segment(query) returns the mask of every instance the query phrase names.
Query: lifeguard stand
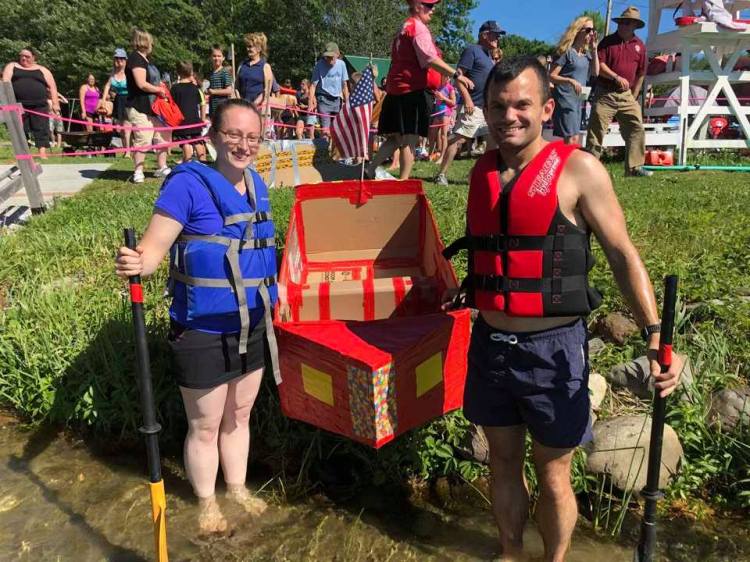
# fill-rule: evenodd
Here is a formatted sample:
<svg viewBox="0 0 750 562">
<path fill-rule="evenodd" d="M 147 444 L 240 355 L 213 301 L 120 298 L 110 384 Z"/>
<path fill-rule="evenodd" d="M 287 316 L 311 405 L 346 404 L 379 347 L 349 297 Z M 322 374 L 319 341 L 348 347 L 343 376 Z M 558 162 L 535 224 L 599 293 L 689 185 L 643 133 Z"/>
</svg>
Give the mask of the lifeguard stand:
<svg viewBox="0 0 750 562">
<path fill-rule="evenodd" d="M 647 108 L 645 114 L 650 117 L 679 115 L 680 148 L 679 165 L 687 164 L 687 154 L 690 149 L 713 148 L 750 148 L 750 105 L 741 105 L 732 86 L 750 83 L 750 71 L 734 71 L 739 58 L 750 48 L 750 30 L 740 32 L 726 30 L 712 22 L 701 22 L 660 33 L 661 18 L 666 10 L 670 19 L 675 9 L 682 3 L 678 0 L 650 0 L 647 48 L 650 56 L 662 53 L 681 53 L 681 61 L 676 70 L 646 77 L 646 85 L 677 85 L 680 89 L 680 99 L 678 108 L 661 107 Z M 712 116 L 722 116 L 733 117 L 737 120 L 742 137 L 738 139 L 712 139 L 700 138 L 699 132 L 705 120 Z M 709 90 L 705 100 L 690 99 L 690 85 L 699 85 Z M 734 17 L 739 18 L 741 10 L 750 9 L 750 0 L 737 0 L 730 6 Z M 692 68 L 693 59 L 701 54 L 711 67 L 707 70 L 699 70 Z M 719 105 L 716 98 L 721 98 L 726 104 Z"/>
</svg>

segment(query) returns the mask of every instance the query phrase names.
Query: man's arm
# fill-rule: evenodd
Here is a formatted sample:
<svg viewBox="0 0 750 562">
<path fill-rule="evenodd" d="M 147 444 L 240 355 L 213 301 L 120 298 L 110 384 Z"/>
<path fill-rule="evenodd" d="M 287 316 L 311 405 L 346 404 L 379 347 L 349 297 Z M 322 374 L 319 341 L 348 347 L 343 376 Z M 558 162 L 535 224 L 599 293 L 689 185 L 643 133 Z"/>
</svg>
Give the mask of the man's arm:
<svg viewBox="0 0 750 562">
<path fill-rule="evenodd" d="M 617 283 L 637 322 L 640 327 L 659 323 L 659 315 L 652 285 L 644 265 L 628 234 L 624 214 L 617 198 L 608 173 L 598 160 L 588 153 L 579 152 L 572 156 L 564 174 L 574 182 L 578 189 L 578 208 L 602 247 Z M 652 334 L 648 342 L 652 376 L 657 380 L 656 387 L 663 391 L 663 395 L 670 394 L 678 383 L 683 363 L 682 357 L 674 362 L 668 373 L 661 375 L 656 356 L 659 340 L 659 334 Z"/>
</svg>

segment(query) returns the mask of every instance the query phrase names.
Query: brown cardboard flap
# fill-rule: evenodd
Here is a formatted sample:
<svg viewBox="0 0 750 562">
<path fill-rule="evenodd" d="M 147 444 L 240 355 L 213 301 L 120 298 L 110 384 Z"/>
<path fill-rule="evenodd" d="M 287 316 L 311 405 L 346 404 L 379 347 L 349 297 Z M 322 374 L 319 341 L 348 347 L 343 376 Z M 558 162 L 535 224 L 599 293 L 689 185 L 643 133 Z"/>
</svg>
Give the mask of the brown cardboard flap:
<svg viewBox="0 0 750 562">
<path fill-rule="evenodd" d="M 420 217 L 417 195 L 403 194 L 384 197 L 375 197 L 360 206 L 355 206 L 346 198 L 313 199 L 301 202 L 304 232 L 305 250 L 309 260 L 331 261 L 342 258 L 341 252 L 358 252 L 372 250 L 365 259 L 400 257 L 419 257 Z M 347 259 L 360 259 L 351 257 Z"/>
</svg>

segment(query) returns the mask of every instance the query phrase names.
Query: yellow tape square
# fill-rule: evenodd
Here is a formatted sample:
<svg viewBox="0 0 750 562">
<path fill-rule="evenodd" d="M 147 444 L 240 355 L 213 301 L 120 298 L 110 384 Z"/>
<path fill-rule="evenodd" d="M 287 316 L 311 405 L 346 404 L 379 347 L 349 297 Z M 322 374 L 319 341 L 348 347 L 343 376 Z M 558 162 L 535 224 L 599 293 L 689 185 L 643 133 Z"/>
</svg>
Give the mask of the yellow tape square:
<svg viewBox="0 0 750 562">
<path fill-rule="evenodd" d="M 416 367 L 416 395 L 418 398 L 433 388 L 441 382 L 443 378 L 442 352 L 438 352 Z"/>
<path fill-rule="evenodd" d="M 303 363 L 301 365 L 303 387 L 305 392 L 333 408 L 334 405 L 332 378 L 331 375 L 313 368 Z"/>
</svg>

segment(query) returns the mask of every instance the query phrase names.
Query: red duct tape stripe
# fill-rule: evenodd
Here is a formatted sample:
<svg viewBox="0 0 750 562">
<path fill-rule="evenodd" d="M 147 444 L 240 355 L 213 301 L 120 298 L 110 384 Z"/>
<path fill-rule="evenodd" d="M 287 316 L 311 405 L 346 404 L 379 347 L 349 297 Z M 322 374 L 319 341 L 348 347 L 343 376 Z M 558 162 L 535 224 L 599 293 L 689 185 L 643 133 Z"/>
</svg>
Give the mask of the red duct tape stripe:
<svg viewBox="0 0 750 562">
<path fill-rule="evenodd" d="M 368 278 L 363 281 L 363 293 L 364 319 L 365 321 L 374 320 L 375 314 L 374 282 L 374 279 L 368 275 Z"/>
<path fill-rule="evenodd" d="M 397 308 L 401 305 L 405 298 L 406 290 L 405 281 L 403 277 L 392 277 L 393 282 L 395 303 L 395 307 Z"/>
<path fill-rule="evenodd" d="M 143 291 L 141 283 L 131 283 L 129 286 L 130 290 L 130 294 L 131 302 L 136 303 L 143 303 Z"/>
<path fill-rule="evenodd" d="M 312 199 L 331 198 L 350 198 L 358 195 L 361 187 L 360 180 L 349 180 L 336 182 L 325 182 L 317 184 L 304 184 L 297 187 L 295 191 L 295 199 L 297 203 Z M 424 193 L 421 182 L 417 180 L 366 180 L 364 183 L 372 196 L 413 194 L 420 195 Z"/>
<path fill-rule="evenodd" d="M 660 365 L 667 367 L 671 366 L 672 362 L 672 344 L 664 344 L 659 347 L 657 358 Z"/>
<path fill-rule="evenodd" d="M 324 282 L 319 284 L 318 293 L 319 316 L 319 320 L 330 320 L 330 315 L 331 311 L 330 306 L 330 283 Z"/>
<path fill-rule="evenodd" d="M 287 297 L 292 317 L 292 321 L 297 322 L 299 321 L 301 304 L 302 299 L 301 294 L 301 286 L 295 283 L 289 283 L 287 286 Z"/>
</svg>

